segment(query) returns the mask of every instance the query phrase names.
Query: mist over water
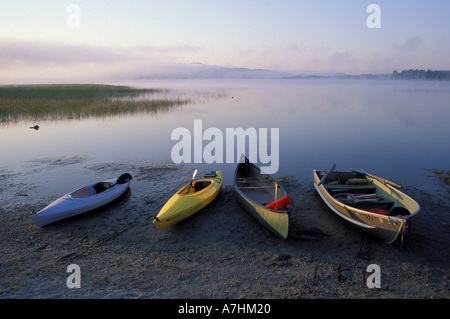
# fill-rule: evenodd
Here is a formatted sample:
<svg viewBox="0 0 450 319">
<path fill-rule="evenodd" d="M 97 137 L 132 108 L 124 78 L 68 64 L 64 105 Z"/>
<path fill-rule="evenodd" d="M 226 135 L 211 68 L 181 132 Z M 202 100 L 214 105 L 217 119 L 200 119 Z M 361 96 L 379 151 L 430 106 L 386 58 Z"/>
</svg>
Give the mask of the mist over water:
<svg viewBox="0 0 450 319">
<path fill-rule="evenodd" d="M 0 147 L 2 151 L 0 166 L 15 171 L 28 162 L 44 159 L 83 157 L 89 162 L 104 162 L 166 161 L 172 164 L 171 151 L 177 141 L 171 140 L 171 133 L 178 128 L 185 128 L 194 134 L 194 120 L 201 120 L 203 129 L 216 128 L 223 132 L 224 137 L 227 128 L 279 129 L 279 169 L 275 176 L 292 175 L 301 178 L 312 178 L 312 169 L 319 168 L 327 169 L 335 162 L 338 169 L 361 168 L 380 176 L 412 181 L 427 168 L 448 169 L 450 154 L 447 140 L 450 136 L 449 117 L 450 85 L 446 82 L 367 80 L 156 80 L 147 82 L 125 83 L 131 86 L 174 90 L 169 93 L 182 98 L 189 98 L 192 102 L 161 113 L 120 114 L 120 116 L 90 117 L 82 119 L 22 121 L 0 125 Z M 222 169 L 226 183 L 231 183 L 235 164 L 225 162 L 227 140 L 223 140 L 223 163 L 197 163 L 185 164 L 205 171 Z M 39 123 L 40 129 L 36 131 L 28 128 Z M 212 141 L 203 140 L 203 149 Z M 267 146 L 270 155 L 270 142 Z"/>
</svg>

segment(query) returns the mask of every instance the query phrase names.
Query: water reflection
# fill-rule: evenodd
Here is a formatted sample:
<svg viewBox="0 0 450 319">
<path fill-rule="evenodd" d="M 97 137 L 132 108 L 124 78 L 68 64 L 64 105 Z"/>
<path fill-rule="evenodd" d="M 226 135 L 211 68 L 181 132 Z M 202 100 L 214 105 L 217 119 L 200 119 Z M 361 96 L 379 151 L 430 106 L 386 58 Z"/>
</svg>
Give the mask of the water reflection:
<svg viewBox="0 0 450 319">
<path fill-rule="evenodd" d="M 177 142 L 170 139 L 174 129 L 184 127 L 194 133 L 194 120 L 202 120 L 204 130 L 213 127 L 225 132 L 226 128 L 279 128 L 279 170 L 276 175 L 294 175 L 301 178 L 311 178 L 312 169 L 326 169 L 336 162 L 339 169 L 362 168 L 376 175 L 391 178 L 410 178 L 425 168 L 448 169 L 449 149 L 445 142 L 450 135 L 448 102 L 450 98 L 449 83 L 431 82 L 326 80 L 252 80 L 185 81 L 138 83 L 142 87 L 162 87 L 168 90 L 157 93 L 147 92 L 145 96 L 116 97 L 119 103 L 131 103 L 133 111 L 127 111 L 122 106 L 102 111 L 98 114 L 79 112 L 78 121 L 67 120 L 78 116 L 69 108 L 64 120 L 52 120 L 0 127 L 0 147 L 3 151 L 0 160 L 0 166 L 14 166 L 21 161 L 50 157 L 83 156 L 90 161 L 120 161 L 159 160 L 171 162 L 171 150 Z M 236 165 L 224 163 L 202 163 L 186 164 L 206 172 L 221 169 L 226 183 L 230 183 Z M 134 105 L 147 102 L 152 97 L 167 96 L 167 92 L 171 92 L 168 99 L 179 98 L 181 102 L 156 108 L 157 111 L 143 111 Z M 39 123 L 39 132 L 27 128 Z M 202 140 L 202 148 L 212 141 Z M 224 159 L 227 154 L 224 144 Z"/>
<path fill-rule="evenodd" d="M 277 175 L 294 175 L 304 178 L 310 177 L 313 168 L 329 168 L 335 161 L 340 169 L 353 168 L 363 168 L 375 174 L 405 178 L 411 178 L 425 167 L 440 167 L 446 170 L 450 151 L 443 141 L 450 136 L 448 101 L 450 97 L 449 83 L 428 82 L 319 80 L 303 81 L 277 80 L 279 81 L 240 81 L 209 84 L 214 89 L 221 86 L 229 92 L 229 98 L 194 108 L 189 107 L 189 112 L 183 112 L 176 124 L 169 129 L 167 137 L 175 127 L 185 127 L 193 132 L 194 120 L 202 119 L 204 130 L 210 127 L 220 128 L 224 133 L 226 128 L 280 128 L 280 169 Z M 232 175 L 235 165 L 202 165 L 206 168 L 214 166 L 226 171 L 224 175 Z M 172 146 L 176 143 L 167 139 L 167 143 Z M 210 141 L 203 141 L 204 148 Z M 202 167 L 194 162 L 191 166 Z"/>
</svg>

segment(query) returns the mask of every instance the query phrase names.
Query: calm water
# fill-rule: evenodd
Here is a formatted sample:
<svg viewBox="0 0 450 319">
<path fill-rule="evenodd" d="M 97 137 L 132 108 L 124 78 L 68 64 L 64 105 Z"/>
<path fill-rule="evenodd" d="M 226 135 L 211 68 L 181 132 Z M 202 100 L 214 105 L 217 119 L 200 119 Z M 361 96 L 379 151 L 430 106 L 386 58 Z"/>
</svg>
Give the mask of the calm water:
<svg viewBox="0 0 450 319">
<path fill-rule="evenodd" d="M 415 184 L 418 177 L 424 175 L 424 169 L 432 168 L 449 170 L 450 149 L 448 141 L 450 137 L 450 83 L 438 82 L 321 80 L 193 80 L 166 81 L 124 83 L 139 87 L 169 88 L 175 90 L 172 94 L 188 97 L 195 95 L 194 102 L 157 115 L 147 114 L 75 120 L 23 122 L 0 125 L 0 169 L 13 176 L 15 172 L 38 170 L 38 166 L 50 162 L 54 164 L 54 176 L 47 176 L 46 181 L 51 181 L 55 188 L 59 187 L 69 175 L 76 180 L 81 171 L 73 165 L 80 158 L 86 163 L 118 162 L 122 163 L 158 161 L 172 163 L 171 150 L 178 141 L 171 141 L 172 131 L 183 126 L 194 135 L 194 120 L 202 120 L 203 131 L 209 128 L 217 128 L 225 134 L 226 128 L 267 128 L 270 136 L 270 128 L 279 128 L 279 169 L 275 176 L 293 175 L 301 179 L 311 179 L 313 168 L 329 168 L 335 162 L 338 169 L 363 168 L 376 175 Z M 221 169 L 225 177 L 225 183 L 231 184 L 235 164 L 202 164 L 186 164 L 203 172 Z M 37 131 L 28 128 L 38 123 L 41 128 Z M 211 141 L 203 141 L 204 148 Z M 223 154 L 225 160 L 226 150 L 224 145 Z"/>
</svg>

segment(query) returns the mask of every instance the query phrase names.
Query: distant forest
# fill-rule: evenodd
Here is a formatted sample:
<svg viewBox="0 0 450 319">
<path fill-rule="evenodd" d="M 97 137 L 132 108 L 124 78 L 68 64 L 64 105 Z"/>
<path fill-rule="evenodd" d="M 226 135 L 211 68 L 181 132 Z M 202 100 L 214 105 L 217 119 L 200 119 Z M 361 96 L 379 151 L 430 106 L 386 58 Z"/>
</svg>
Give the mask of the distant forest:
<svg viewBox="0 0 450 319">
<path fill-rule="evenodd" d="M 396 69 L 392 74 L 393 78 L 397 79 L 406 80 L 434 80 L 441 81 L 450 80 L 450 71 L 437 71 L 429 70 L 410 69 L 408 70 L 404 70 L 399 73 Z"/>
<path fill-rule="evenodd" d="M 282 77 L 288 79 L 364 79 L 368 80 L 385 79 L 411 80 L 446 81 L 450 81 L 450 71 L 436 70 L 428 70 L 411 69 L 400 71 L 399 73 L 397 69 L 390 74 L 367 74 L 353 75 L 347 74 L 313 75 L 301 75 Z"/>
</svg>

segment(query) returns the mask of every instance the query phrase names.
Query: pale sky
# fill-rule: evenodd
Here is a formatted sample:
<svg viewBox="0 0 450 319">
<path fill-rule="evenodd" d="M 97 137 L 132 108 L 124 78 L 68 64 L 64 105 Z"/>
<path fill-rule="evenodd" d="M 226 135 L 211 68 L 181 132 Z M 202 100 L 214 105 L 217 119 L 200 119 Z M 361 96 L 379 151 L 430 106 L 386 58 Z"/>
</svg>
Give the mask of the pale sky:
<svg viewBox="0 0 450 319">
<path fill-rule="evenodd" d="M 446 0 L 276 0 L 129 0 L 125 1 L 103 0 L 88 1 L 74 0 L 0 1 L 0 84 L 41 82 L 98 81 L 113 79 L 123 79 L 183 70 L 199 63 L 216 66 L 268 69 L 300 73 L 309 72 L 341 72 L 353 74 L 370 73 L 390 73 L 396 69 L 450 69 L 450 1 Z M 369 28 L 366 21 L 372 13 L 366 10 L 371 3 L 380 7 L 380 28 Z"/>
</svg>

